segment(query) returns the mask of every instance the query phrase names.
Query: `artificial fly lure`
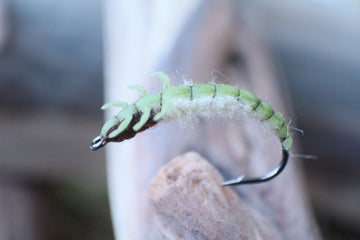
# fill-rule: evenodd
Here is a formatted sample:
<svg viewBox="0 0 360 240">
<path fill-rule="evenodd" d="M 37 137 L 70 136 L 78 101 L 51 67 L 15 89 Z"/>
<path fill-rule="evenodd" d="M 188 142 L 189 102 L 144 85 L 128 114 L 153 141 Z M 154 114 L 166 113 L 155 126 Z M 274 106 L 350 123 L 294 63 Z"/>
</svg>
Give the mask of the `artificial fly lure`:
<svg viewBox="0 0 360 240">
<path fill-rule="evenodd" d="M 155 125 L 160 121 L 169 121 L 193 114 L 207 115 L 211 114 L 215 114 L 232 117 L 237 116 L 243 116 L 258 120 L 263 123 L 265 127 L 271 131 L 281 140 L 283 156 L 280 165 L 269 173 L 262 177 L 245 179 L 244 175 L 234 179 L 223 182 L 223 185 L 233 185 L 249 183 L 257 183 L 267 181 L 275 177 L 282 172 L 288 161 L 289 155 L 288 151 L 292 144 L 292 138 L 289 133 L 289 128 L 281 114 L 273 110 L 269 103 L 259 99 L 253 94 L 245 90 L 239 89 L 233 86 L 225 84 L 202 84 L 170 86 L 170 79 L 164 72 L 158 72 L 153 75 L 158 76 L 163 82 L 163 92 L 155 94 L 147 94 L 146 90 L 140 86 L 130 86 L 129 88 L 136 89 L 141 93 L 141 97 L 133 104 L 129 104 L 125 102 L 117 101 L 108 103 L 102 106 L 102 110 L 112 107 L 121 107 L 122 109 L 118 114 L 106 122 L 102 128 L 100 135 L 93 140 L 90 146 L 91 150 L 97 150 L 101 148 L 109 142 L 120 142 L 133 137 L 139 132 L 141 132 Z"/>
</svg>

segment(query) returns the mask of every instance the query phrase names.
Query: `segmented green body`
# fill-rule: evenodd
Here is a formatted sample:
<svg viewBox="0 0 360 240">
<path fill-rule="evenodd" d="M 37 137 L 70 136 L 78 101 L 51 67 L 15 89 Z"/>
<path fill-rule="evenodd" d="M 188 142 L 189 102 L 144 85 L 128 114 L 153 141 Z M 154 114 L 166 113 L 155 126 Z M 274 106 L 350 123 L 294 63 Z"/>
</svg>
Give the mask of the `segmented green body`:
<svg viewBox="0 0 360 240">
<path fill-rule="evenodd" d="M 170 121 L 194 113 L 206 115 L 213 113 L 220 113 L 220 115 L 247 115 L 262 122 L 278 136 L 284 149 L 288 150 L 292 144 L 292 138 L 289 133 L 288 125 L 283 118 L 281 114 L 273 110 L 269 103 L 259 99 L 253 94 L 245 90 L 239 89 L 233 86 L 224 84 L 208 84 L 182 85 L 170 87 L 170 81 L 167 75 L 161 72 L 155 73 L 164 83 L 162 92 L 155 94 L 147 94 L 144 88 L 139 86 L 130 86 L 142 92 L 142 96 L 133 104 L 128 104 L 124 102 L 113 102 L 103 105 L 102 110 L 115 105 L 123 109 L 115 116 L 106 122 L 102 128 L 100 136 L 94 140 L 91 148 L 95 150 L 103 146 L 108 142 L 119 142 L 131 138 L 140 132 L 154 125 L 161 120 Z"/>
</svg>

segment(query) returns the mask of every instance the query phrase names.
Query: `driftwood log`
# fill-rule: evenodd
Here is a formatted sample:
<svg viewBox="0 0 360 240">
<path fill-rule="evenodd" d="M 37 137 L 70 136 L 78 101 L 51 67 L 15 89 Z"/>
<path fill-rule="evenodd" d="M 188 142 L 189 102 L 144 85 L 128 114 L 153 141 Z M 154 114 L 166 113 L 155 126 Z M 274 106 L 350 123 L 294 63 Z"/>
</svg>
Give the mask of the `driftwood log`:
<svg viewBox="0 0 360 240">
<path fill-rule="evenodd" d="M 228 179 L 244 174 L 248 176 L 261 176 L 276 167 L 281 158 L 281 150 L 279 142 L 273 139 L 258 126 L 247 120 L 213 119 L 192 119 L 189 124 L 178 123 L 160 124 L 153 129 L 139 134 L 133 139 L 117 144 L 106 145 L 108 166 L 110 198 L 115 235 L 119 239 L 149 240 L 156 239 L 320 239 L 318 231 L 309 207 L 301 178 L 301 170 L 296 162 L 291 161 L 281 175 L 268 183 L 233 187 L 220 187 L 222 178 L 207 160 Z M 106 23 L 105 40 L 106 83 L 105 88 L 106 101 L 118 100 L 133 101 L 139 96 L 125 87 L 132 84 L 142 85 L 151 92 L 161 91 L 161 81 L 149 77 L 152 72 L 160 70 L 169 74 L 173 84 L 180 84 L 184 77 L 191 77 L 195 83 L 214 81 L 210 73 L 216 68 L 225 75 L 217 74 L 216 83 L 225 82 L 253 92 L 259 97 L 269 102 L 279 112 L 287 112 L 278 83 L 274 74 L 266 49 L 242 20 L 242 7 L 238 1 L 184 1 L 175 5 L 167 1 L 152 1 L 151 8 L 146 2 L 114 1 L 108 0 L 105 10 Z M 195 151 L 202 155 L 207 161 L 194 153 L 189 153 L 168 164 L 169 160 L 189 151 Z M 107 111 L 107 119 L 117 113 L 117 108 Z M 159 174 L 158 170 L 166 166 Z"/>
<path fill-rule="evenodd" d="M 180 157 L 174 159 L 161 170 L 152 182 L 150 189 L 150 198 L 155 208 L 155 219 L 158 223 L 158 228 L 162 239 L 263 239 L 279 239 L 281 235 L 273 225 L 270 220 L 263 216 L 255 209 L 239 198 L 235 192 L 229 187 L 223 187 L 221 183 L 223 179 L 220 173 L 210 164 L 198 154 L 194 152 L 189 152 Z"/>
</svg>

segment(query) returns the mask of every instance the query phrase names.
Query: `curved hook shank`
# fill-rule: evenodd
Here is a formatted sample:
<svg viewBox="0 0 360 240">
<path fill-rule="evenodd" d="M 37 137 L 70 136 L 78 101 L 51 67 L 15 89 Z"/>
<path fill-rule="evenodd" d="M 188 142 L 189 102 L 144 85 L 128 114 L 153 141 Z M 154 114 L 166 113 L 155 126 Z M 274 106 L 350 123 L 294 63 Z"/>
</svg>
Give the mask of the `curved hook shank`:
<svg viewBox="0 0 360 240">
<path fill-rule="evenodd" d="M 242 175 L 240 177 L 233 179 L 225 181 L 221 184 L 224 186 L 234 185 L 245 184 L 249 184 L 265 182 L 270 180 L 274 178 L 282 172 L 286 166 L 288 161 L 289 156 L 289 152 L 287 150 L 283 148 L 282 152 L 283 154 L 282 160 L 277 168 L 276 168 L 267 174 L 261 177 L 255 178 L 244 179 L 245 177 L 246 176 Z"/>
</svg>

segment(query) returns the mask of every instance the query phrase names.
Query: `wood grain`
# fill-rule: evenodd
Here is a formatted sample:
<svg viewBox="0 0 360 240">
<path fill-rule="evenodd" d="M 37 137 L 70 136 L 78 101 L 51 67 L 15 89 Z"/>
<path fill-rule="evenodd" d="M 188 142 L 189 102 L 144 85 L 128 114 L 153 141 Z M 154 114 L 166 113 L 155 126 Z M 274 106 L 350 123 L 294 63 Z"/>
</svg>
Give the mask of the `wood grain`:
<svg viewBox="0 0 360 240">
<path fill-rule="evenodd" d="M 220 239 L 224 240 L 231 239 L 279 239 L 279 235 L 269 221 L 265 217 L 261 216 L 253 209 L 241 200 L 230 187 L 223 187 L 221 183 L 223 179 L 219 172 L 207 161 L 195 152 L 189 152 L 181 156 L 176 158 L 162 168 L 153 180 L 150 189 L 150 197 L 155 210 L 155 214 L 162 240 L 163 239 Z"/>
</svg>

